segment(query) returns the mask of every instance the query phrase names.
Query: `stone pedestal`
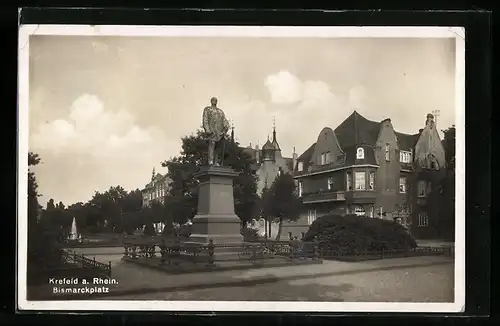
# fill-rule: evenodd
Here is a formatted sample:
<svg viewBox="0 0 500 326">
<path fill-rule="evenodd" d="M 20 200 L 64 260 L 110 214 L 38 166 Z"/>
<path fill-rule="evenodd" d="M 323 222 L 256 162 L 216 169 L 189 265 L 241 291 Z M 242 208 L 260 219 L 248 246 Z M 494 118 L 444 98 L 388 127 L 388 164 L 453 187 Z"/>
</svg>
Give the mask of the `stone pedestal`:
<svg viewBox="0 0 500 326">
<path fill-rule="evenodd" d="M 193 219 L 192 232 L 189 242 L 193 242 L 201 244 L 208 244 L 211 239 L 215 245 L 220 244 L 239 244 L 243 243 L 243 237 L 240 232 L 240 219 L 235 213 L 234 207 L 233 188 L 233 180 L 240 174 L 227 167 L 211 166 L 207 166 L 202 168 L 193 176 L 199 180 L 198 193 L 198 205 L 197 214 Z"/>
</svg>

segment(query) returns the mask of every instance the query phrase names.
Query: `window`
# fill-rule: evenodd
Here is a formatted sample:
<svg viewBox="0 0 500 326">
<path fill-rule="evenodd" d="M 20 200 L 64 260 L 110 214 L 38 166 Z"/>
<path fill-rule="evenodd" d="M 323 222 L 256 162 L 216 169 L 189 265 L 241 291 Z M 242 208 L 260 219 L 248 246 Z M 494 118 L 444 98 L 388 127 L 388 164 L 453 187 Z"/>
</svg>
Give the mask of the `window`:
<svg viewBox="0 0 500 326">
<path fill-rule="evenodd" d="M 346 175 L 346 187 L 348 191 L 351 191 L 352 189 L 352 176 L 351 172 L 347 172 Z"/>
<path fill-rule="evenodd" d="M 386 161 L 390 161 L 390 148 L 389 144 L 386 144 L 385 149 L 385 159 Z"/>
<path fill-rule="evenodd" d="M 356 172 L 355 175 L 355 184 L 356 190 L 365 190 L 366 184 L 365 175 L 367 174 L 364 172 Z"/>
<path fill-rule="evenodd" d="M 418 183 L 418 190 L 417 188 L 418 193 L 418 197 L 426 197 L 427 195 L 427 185 L 425 181 L 423 180 L 419 180 Z"/>
<path fill-rule="evenodd" d="M 302 196 L 303 188 L 303 181 L 299 181 L 298 184 L 298 196 L 300 197 Z"/>
<path fill-rule="evenodd" d="M 360 206 L 355 206 L 354 209 L 354 214 L 358 216 L 365 216 L 366 214 L 364 207 Z"/>
<path fill-rule="evenodd" d="M 370 211 L 370 218 L 373 218 L 374 216 L 374 206 L 371 206 Z"/>
<path fill-rule="evenodd" d="M 324 152 L 323 154 L 322 152 L 320 156 L 318 156 L 318 165 L 323 165 L 330 164 L 332 161 L 332 153 L 330 152 Z"/>
<path fill-rule="evenodd" d="M 331 152 L 327 152 L 327 156 L 326 158 L 327 164 L 329 164 L 333 162 L 333 154 Z"/>
<path fill-rule="evenodd" d="M 374 190 L 375 184 L 375 172 L 370 172 L 369 177 L 369 188 L 370 190 Z"/>
<path fill-rule="evenodd" d="M 401 163 L 410 164 L 412 161 L 412 153 L 408 151 L 400 151 L 400 161 Z"/>
<path fill-rule="evenodd" d="M 311 225 L 316 219 L 316 210 L 314 209 L 308 211 L 308 217 L 307 215 L 308 221 L 308 225 Z"/>
<path fill-rule="evenodd" d="M 297 170 L 300 171 L 298 172 L 303 171 L 303 163 L 304 162 L 300 161 L 298 163 Z"/>
<path fill-rule="evenodd" d="M 357 149 L 356 158 L 357 159 L 364 159 L 364 149 L 360 147 L 360 148 Z"/>
<path fill-rule="evenodd" d="M 428 226 L 428 217 L 427 212 L 419 212 L 418 216 L 417 225 L 419 227 L 424 227 Z"/>
<path fill-rule="evenodd" d="M 406 193 L 406 177 L 400 177 L 399 180 L 399 192 L 402 193 Z"/>
<path fill-rule="evenodd" d="M 333 177 L 329 177 L 328 180 L 328 190 L 332 190 L 334 185 L 334 181 Z"/>
</svg>

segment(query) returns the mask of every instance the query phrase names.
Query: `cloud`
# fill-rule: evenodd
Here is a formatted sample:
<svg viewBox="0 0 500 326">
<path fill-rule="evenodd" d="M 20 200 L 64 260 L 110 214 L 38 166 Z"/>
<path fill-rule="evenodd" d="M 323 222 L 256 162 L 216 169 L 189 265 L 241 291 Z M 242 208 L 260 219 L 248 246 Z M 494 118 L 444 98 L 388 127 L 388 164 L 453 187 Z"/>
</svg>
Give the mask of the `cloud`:
<svg viewBox="0 0 500 326">
<path fill-rule="evenodd" d="M 40 154 L 44 162 L 38 169 L 43 170 L 41 174 L 45 180 L 40 180 L 42 195 L 44 191 L 44 185 L 48 185 L 52 188 L 57 187 L 52 179 L 58 180 L 60 186 L 67 183 L 72 185 L 76 190 L 64 194 L 65 198 L 57 198 L 68 203 L 89 199 L 77 197 L 82 195 L 81 189 L 89 189 L 86 195 L 91 197 L 94 190 L 104 190 L 113 185 L 121 185 L 128 189 L 133 189 L 143 186 L 147 181 L 154 165 L 158 168 L 161 161 L 169 159 L 171 155 L 176 155 L 180 149 L 180 140 L 170 140 L 166 138 L 162 130 L 154 126 L 142 127 L 136 124 L 133 116 L 125 110 L 115 111 L 107 110 L 103 102 L 96 96 L 88 94 L 83 94 L 73 101 L 66 118 L 56 119 L 41 125 L 31 134 L 30 143 L 30 149 Z"/>
<path fill-rule="evenodd" d="M 365 101 L 367 93 L 367 92 L 366 88 L 362 85 L 357 85 L 349 90 L 349 95 L 348 93 L 349 99 L 349 103 L 352 108 L 357 108 L 355 109 L 363 108 L 365 105 Z"/>
<path fill-rule="evenodd" d="M 292 104 L 298 102 L 302 98 L 303 85 L 299 78 L 298 78 L 287 71 L 279 71 L 278 73 L 271 75 L 267 76 L 265 80 L 265 85 L 269 90 L 271 97 L 272 102 L 279 104 Z"/>
<path fill-rule="evenodd" d="M 344 119 L 352 111 L 350 107 L 349 94 L 334 94 L 329 85 L 321 80 L 303 80 L 287 71 L 281 71 L 266 77 L 264 83 L 270 93 L 271 101 L 270 105 L 274 110 L 267 109 L 267 118 L 270 122 L 271 116 L 275 116 L 279 127 L 278 132 L 281 148 L 286 151 L 285 155 L 290 155 L 292 148 L 296 147 L 299 154 L 310 146 L 321 129 L 327 126 L 334 127 Z M 296 137 L 301 133 L 309 135 L 307 137 Z"/>
</svg>

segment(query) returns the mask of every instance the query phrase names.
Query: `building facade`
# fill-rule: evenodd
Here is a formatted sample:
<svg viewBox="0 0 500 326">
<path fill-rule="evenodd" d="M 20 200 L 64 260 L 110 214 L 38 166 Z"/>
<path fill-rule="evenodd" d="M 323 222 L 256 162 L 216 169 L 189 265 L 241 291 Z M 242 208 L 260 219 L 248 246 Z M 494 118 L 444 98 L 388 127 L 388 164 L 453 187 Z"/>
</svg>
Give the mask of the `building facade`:
<svg viewBox="0 0 500 326">
<path fill-rule="evenodd" d="M 159 173 L 155 173 L 155 169 L 153 169 L 151 180 L 148 184 L 147 183 L 142 191 L 141 190 L 143 199 L 142 203 L 143 207 L 150 207 L 152 203 L 156 201 L 163 204 L 170 188 L 171 180 L 167 175 L 163 175 Z"/>
<path fill-rule="evenodd" d="M 276 132 L 276 128 L 273 127 L 272 139 L 268 138 L 261 150 L 258 145 L 253 148 L 251 146 L 242 148 L 244 152 L 248 154 L 252 159 L 254 163 L 254 169 L 255 173 L 258 177 L 257 186 L 257 193 L 260 197 L 264 188 L 269 188 L 277 177 L 282 173 L 290 173 L 293 171 L 293 167 L 297 158 L 297 154 L 294 152 L 292 158 L 284 157 L 282 156 L 281 149 L 277 140 Z"/>
<path fill-rule="evenodd" d="M 439 199 L 437 190 L 444 171 L 444 150 L 434 123 L 432 115 L 428 115 L 425 128 L 417 134 L 406 134 L 395 131 L 389 118 L 380 122 L 370 121 L 355 111 L 334 130 L 328 127 L 322 129 L 316 141 L 298 158 L 293 170 L 294 177 L 297 181 L 297 190 L 305 207 L 298 221 L 287 223 L 283 230 L 285 237 L 290 233 L 300 236 L 317 217 L 331 213 L 352 214 L 377 218 L 396 219 L 409 228 L 418 237 L 431 237 L 437 234 L 432 221 L 437 219 L 439 214 Z"/>
</svg>

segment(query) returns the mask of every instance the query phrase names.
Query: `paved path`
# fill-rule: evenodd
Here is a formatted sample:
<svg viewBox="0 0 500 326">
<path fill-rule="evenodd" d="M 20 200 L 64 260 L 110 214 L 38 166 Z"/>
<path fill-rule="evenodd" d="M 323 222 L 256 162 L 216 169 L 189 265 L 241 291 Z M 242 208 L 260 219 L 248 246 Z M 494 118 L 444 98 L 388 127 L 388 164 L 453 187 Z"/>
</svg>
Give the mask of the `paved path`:
<svg viewBox="0 0 500 326">
<path fill-rule="evenodd" d="M 113 271 L 113 277 L 120 281 L 120 285 L 106 299 L 173 300 L 260 300 L 271 301 L 275 300 L 342 301 L 391 301 L 436 302 L 453 301 L 453 260 L 435 256 L 427 257 L 399 258 L 357 263 L 327 261 L 320 265 L 315 265 L 257 269 L 244 271 L 232 271 L 205 273 L 195 273 L 187 275 L 168 275 L 163 272 L 141 267 L 128 263 L 121 263 Z"/>
<path fill-rule="evenodd" d="M 118 285 L 111 286 L 110 294 L 103 297 L 90 297 L 85 299 L 148 300 L 237 300 L 250 301 L 254 300 L 269 301 L 281 300 L 288 301 L 372 301 L 415 302 L 453 302 L 454 263 L 451 258 L 437 256 L 398 258 L 360 262 L 349 262 L 327 261 L 319 265 L 308 265 L 235 271 L 228 271 L 175 275 L 121 261 L 120 249 L 111 252 L 106 248 L 96 252 L 96 248 L 87 248 L 82 251 L 87 255 L 94 250 L 96 260 L 104 262 L 112 261 L 112 277 L 118 281 Z M 36 290 L 40 293 L 50 293 L 50 286 L 43 286 Z"/>
<path fill-rule="evenodd" d="M 417 240 L 416 241 L 418 246 L 425 247 L 444 247 L 453 246 L 455 245 L 453 241 L 438 240 L 426 239 Z"/>
<path fill-rule="evenodd" d="M 200 301 L 204 300 L 225 301 L 319 301 L 342 302 L 453 302 L 453 267 L 450 263 L 446 265 L 434 265 L 426 267 L 408 267 L 400 269 L 316 278 L 299 279 L 287 281 L 276 280 L 272 282 L 261 283 L 257 281 L 247 285 L 210 288 L 205 288 L 177 291 L 162 291 L 113 297 L 109 297 L 105 299 L 128 300 L 189 300 Z"/>
</svg>

